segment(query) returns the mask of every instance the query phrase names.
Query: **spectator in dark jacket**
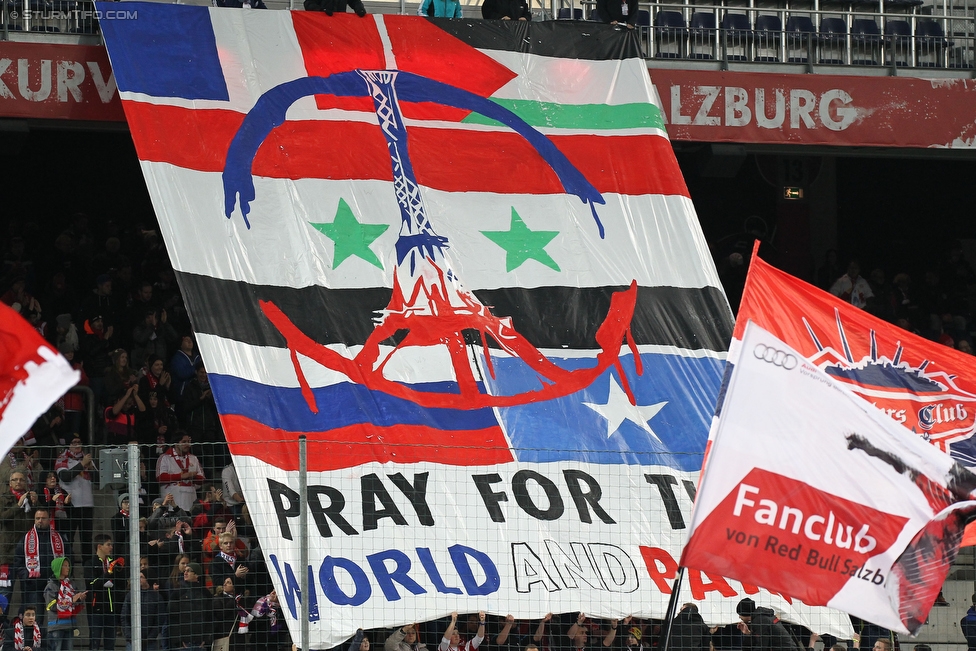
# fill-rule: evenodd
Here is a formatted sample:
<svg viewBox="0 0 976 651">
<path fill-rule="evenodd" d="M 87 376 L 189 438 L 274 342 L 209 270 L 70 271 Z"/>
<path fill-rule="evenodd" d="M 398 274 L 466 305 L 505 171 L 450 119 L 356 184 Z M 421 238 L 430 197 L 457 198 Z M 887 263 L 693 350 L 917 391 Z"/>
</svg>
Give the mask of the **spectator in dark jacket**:
<svg viewBox="0 0 976 651">
<path fill-rule="evenodd" d="M 142 320 L 132 329 L 132 338 L 134 343 L 132 351 L 132 365 L 136 368 L 141 368 L 148 363 L 150 357 L 166 359 L 169 353 L 179 341 L 176 330 L 167 321 L 166 310 L 157 311 L 154 307 L 145 308 Z"/>
<path fill-rule="evenodd" d="M 80 343 L 80 351 L 83 362 L 83 368 L 89 379 L 89 384 L 94 393 L 97 405 L 105 405 L 105 372 L 111 365 L 111 359 L 108 353 L 115 348 L 112 326 L 105 326 L 104 318 L 97 313 L 84 322 L 84 334 Z"/>
<path fill-rule="evenodd" d="M 111 524 L 113 539 L 119 551 L 123 555 L 128 555 L 129 551 L 130 529 L 130 502 L 128 493 L 124 493 L 119 496 L 118 502 L 119 504 L 119 511 L 112 517 Z"/>
<path fill-rule="evenodd" d="M 186 384 L 195 377 L 195 366 L 200 360 L 200 356 L 195 351 L 195 345 L 192 337 L 188 334 L 182 337 L 179 350 L 173 356 L 170 362 L 170 371 L 172 378 L 172 399 L 176 402 L 180 402 Z"/>
<path fill-rule="evenodd" d="M 140 594 L 141 628 L 142 647 L 143 651 L 156 651 L 159 647 L 158 637 L 166 617 L 166 604 L 161 598 L 158 591 L 151 589 L 145 573 L 140 573 L 140 582 L 141 590 Z M 131 644 L 131 620 L 132 616 L 131 593 L 127 593 L 121 612 L 122 622 L 127 643 Z"/>
<path fill-rule="evenodd" d="M 976 592 L 972 596 L 972 605 L 968 610 L 966 614 L 960 621 L 960 628 L 968 644 L 969 651 L 976 651 Z"/>
<path fill-rule="evenodd" d="M 803 651 L 786 628 L 775 618 L 772 610 L 768 608 L 757 608 L 753 599 L 745 598 L 738 603 L 736 610 L 741 620 L 738 627 L 742 635 L 742 650 L 747 651 Z"/>
<path fill-rule="evenodd" d="M 214 557 L 210 567 L 210 576 L 215 588 L 221 586 L 226 578 L 230 578 L 238 587 L 242 587 L 246 579 L 249 569 L 247 565 L 243 563 L 237 553 L 236 544 L 236 534 L 224 532 L 219 539 L 219 551 Z"/>
<path fill-rule="evenodd" d="M 148 520 L 150 536 L 162 536 L 181 522 L 186 524 L 188 529 L 192 526 L 192 519 L 189 513 L 178 506 L 172 494 L 168 494 L 163 498 L 157 498 L 152 503 L 152 512 Z M 184 535 L 184 530 L 181 526 L 179 533 Z"/>
<path fill-rule="evenodd" d="M 366 10 L 361 0 L 305 0 L 304 7 L 307 11 L 324 11 L 326 15 L 331 16 L 335 13 L 346 13 L 347 7 L 352 8 L 355 13 L 361 18 L 367 15 Z"/>
<path fill-rule="evenodd" d="M 214 635 L 214 651 L 227 651 L 227 649 L 243 646 L 246 639 L 243 633 L 247 632 L 247 624 L 252 618 L 250 611 L 241 606 L 243 595 L 239 594 L 231 578 L 227 577 L 220 586 L 215 584 L 217 593 L 213 605 Z"/>
<path fill-rule="evenodd" d="M 527 3 L 523 0 L 485 0 L 482 6 L 482 15 L 484 19 L 517 20 L 527 21 L 531 19 L 531 15 Z"/>
<path fill-rule="evenodd" d="M 672 622 L 669 648 L 679 651 L 708 651 L 710 647 L 710 632 L 698 610 L 697 604 L 685 603 Z"/>
<path fill-rule="evenodd" d="M 596 8 L 601 21 L 613 25 L 617 25 L 624 26 L 630 29 L 635 29 L 637 20 L 639 7 L 638 0 L 628 0 L 622 3 L 615 0 L 597 0 Z"/>
<path fill-rule="evenodd" d="M 124 558 L 114 556 L 114 544 L 111 536 L 100 534 L 94 538 L 96 554 L 86 566 L 85 576 L 88 593 L 86 598 L 90 633 L 90 647 L 93 651 L 102 648 L 113 651 L 115 647 L 117 615 L 121 609 L 126 576 Z"/>
<path fill-rule="evenodd" d="M 202 569 L 198 563 L 190 563 L 186 570 L 181 584 L 169 604 L 169 616 L 170 648 L 205 649 L 210 642 L 212 635 L 213 611 L 212 606 L 213 596 L 202 583 Z"/>
</svg>

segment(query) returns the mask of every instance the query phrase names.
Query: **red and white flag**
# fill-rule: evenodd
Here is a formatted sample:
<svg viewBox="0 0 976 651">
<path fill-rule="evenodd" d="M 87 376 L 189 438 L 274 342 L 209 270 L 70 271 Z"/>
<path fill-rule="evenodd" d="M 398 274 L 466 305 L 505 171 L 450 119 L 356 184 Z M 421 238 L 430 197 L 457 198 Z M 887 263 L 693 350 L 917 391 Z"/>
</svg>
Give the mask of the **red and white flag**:
<svg viewBox="0 0 976 651">
<path fill-rule="evenodd" d="M 707 454 L 682 565 L 739 580 L 798 598 L 807 604 L 829 606 L 903 633 L 915 633 L 924 623 L 958 549 L 966 519 L 975 509 L 976 476 L 943 452 L 909 432 L 768 331 L 751 322 L 743 327 L 736 364 L 727 376 Z"/>
<path fill-rule="evenodd" d="M 913 334 L 767 264 L 754 252 L 728 357 L 729 364 L 736 365 L 745 324 L 751 320 L 793 347 L 809 361 L 886 414 L 894 421 L 940 449 L 971 470 L 976 468 L 976 357 Z M 976 527 L 969 527 L 962 546 L 976 545 Z"/>
<path fill-rule="evenodd" d="M 892 419 L 950 454 L 965 466 L 976 469 L 976 357 L 908 332 L 809 284 L 773 267 L 754 255 L 743 295 L 729 359 L 733 364 L 737 356 L 736 347 L 747 321 L 753 321 L 792 346 L 811 362 L 889 415 Z"/>
<path fill-rule="evenodd" d="M 31 426 L 37 418 L 61 396 L 79 381 L 79 373 L 15 311 L 6 305 L 0 303 L 0 453 L 6 453 Z"/>
</svg>

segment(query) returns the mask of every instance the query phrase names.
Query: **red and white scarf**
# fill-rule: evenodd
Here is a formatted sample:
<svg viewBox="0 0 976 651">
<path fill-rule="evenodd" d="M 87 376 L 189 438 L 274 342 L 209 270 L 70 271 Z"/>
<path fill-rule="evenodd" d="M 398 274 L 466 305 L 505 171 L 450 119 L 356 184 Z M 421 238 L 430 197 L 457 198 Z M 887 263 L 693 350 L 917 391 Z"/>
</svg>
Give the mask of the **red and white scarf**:
<svg viewBox="0 0 976 651">
<path fill-rule="evenodd" d="M 28 491 L 19 491 L 11 489 L 11 492 L 14 496 L 18 504 L 20 501 L 27 492 Z M 22 507 L 24 511 L 28 513 L 31 511 L 30 499 L 25 499 Z"/>
<path fill-rule="evenodd" d="M 80 607 L 76 607 L 73 597 L 75 593 L 74 588 L 69 579 L 66 578 L 61 581 L 56 601 L 56 608 L 59 618 L 69 618 L 75 614 L 76 610 L 80 611 Z"/>
<path fill-rule="evenodd" d="M 35 525 L 28 531 L 24 541 L 25 551 L 26 566 L 29 573 L 29 577 L 35 579 L 40 578 L 39 541 L 38 533 Z M 51 526 L 50 531 L 50 540 L 55 559 L 56 558 L 64 557 L 64 544 L 60 535 Z"/>
<path fill-rule="evenodd" d="M 182 455 L 178 453 L 175 448 L 171 448 L 168 452 L 172 457 L 175 462 L 180 469 L 182 474 L 188 471 L 190 466 L 190 460 L 189 455 Z"/>
<path fill-rule="evenodd" d="M 64 517 L 65 511 L 64 501 L 65 497 L 65 493 L 60 487 L 53 490 L 46 487 L 44 489 L 45 504 L 54 504 L 54 513 L 52 514 L 51 523 L 52 528 L 54 528 L 56 519 L 60 517 Z"/>
<path fill-rule="evenodd" d="M 242 595 L 235 595 L 235 601 L 238 619 L 238 633 L 243 635 L 249 632 L 249 623 L 253 618 L 252 613 L 242 606 Z"/>
<path fill-rule="evenodd" d="M 60 454 L 56 461 L 55 470 L 58 474 L 62 470 L 68 469 L 70 461 L 75 460 L 79 462 L 83 459 L 84 455 L 81 451 L 74 453 L 69 448 Z M 90 473 L 85 470 L 81 472 L 81 476 L 86 480 L 90 481 L 91 477 Z"/>
<path fill-rule="evenodd" d="M 172 447 L 167 450 L 165 454 L 170 456 L 179 468 L 181 475 L 189 471 L 191 466 L 191 454 L 183 455 L 178 453 L 175 447 Z M 192 481 L 180 479 L 176 484 L 183 486 L 191 486 L 193 485 Z"/>
<path fill-rule="evenodd" d="M 24 624 L 20 617 L 14 620 L 14 647 L 15 651 L 21 651 L 25 648 L 24 631 Z M 29 646 L 35 651 L 41 651 L 41 633 L 40 628 L 35 621 L 33 628 L 32 642 Z"/>
<path fill-rule="evenodd" d="M 232 569 L 234 568 L 237 560 L 236 556 L 224 553 L 223 551 L 219 552 L 219 556 L 223 559 L 229 564 Z"/>
</svg>

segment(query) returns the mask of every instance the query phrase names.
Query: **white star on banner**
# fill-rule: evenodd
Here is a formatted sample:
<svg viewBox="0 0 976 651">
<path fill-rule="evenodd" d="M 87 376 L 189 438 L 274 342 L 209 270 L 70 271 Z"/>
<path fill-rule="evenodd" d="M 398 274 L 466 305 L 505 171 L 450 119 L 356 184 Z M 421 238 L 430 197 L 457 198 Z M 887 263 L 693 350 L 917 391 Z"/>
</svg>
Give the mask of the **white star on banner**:
<svg viewBox="0 0 976 651">
<path fill-rule="evenodd" d="M 649 425 L 649 421 L 668 403 L 665 401 L 650 405 L 632 405 L 626 394 L 615 377 L 610 375 L 608 402 L 604 404 L 583 402 L 584 405 L 596 412 L 607 420 L 607 436 L 608 440 L 618 429 L 624 420 L 629 420 L 644 430 L 657 441 L 663 444 L 660 438 Z"/>
</svg>

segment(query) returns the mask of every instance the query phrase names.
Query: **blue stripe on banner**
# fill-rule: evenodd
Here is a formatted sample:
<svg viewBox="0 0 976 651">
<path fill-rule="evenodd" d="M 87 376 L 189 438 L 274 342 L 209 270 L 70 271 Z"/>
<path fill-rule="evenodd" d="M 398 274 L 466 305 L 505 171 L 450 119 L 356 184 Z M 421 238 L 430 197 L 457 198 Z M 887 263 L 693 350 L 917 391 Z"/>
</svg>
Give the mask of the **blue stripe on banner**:
<svg viewBox="0 0 976 651">
<path fill-rule="evenodd" d="M 95 4 L 102 17 L 99 22 L 107 46 L 118 89 L 158 97 L 228 101 L 229 95 L 220 64 L 208 7 L 139 2 L 113 3 L 99 2 Z M 120 6 L 125 9 L 125 20 L 108 18 L 120 12 Z"/>
<path fill-rule="evenodd" d="M 313 391 L 319 412 L 313 414 L 298 388 L 284 388 L 265 385 L 229 375 L 208 374 L 221 414 L 244 416 L 272 428 L 295 432 L 323 432 L 352 425 L 367 423 L 382 427 L 401 425 L 421 425 L 446 431 L 482 429 L 499 426 L 492 409 L 464 410 L 420 407 L 414 403 L 350 383 L 342 383 L 314 389 Z M 447 393 L 458 393 L 457 383 L 443 382 L 411 385 L 416 390 Z"/>
<path fill-rule="evenodd" d="M 615 370 L 608 371 L 588 388 L 560 399 L 499 410 L 502 424 L 520 462 L 576 461 L 605 464 L 661 465 L 692 472 L 701 468 L 709 428 L 723 373 L 724 361 L 710 358 L 693 358 L 674 355 L 642 353 L 643 375 L 636 376 L 633 355 L 622 355 L 620 359 L 636 399 L 636 407 L 629 405 Z M 489 381 L 493 393 L 509 395 L 538 389 L 538 375 L 519 360 L 493 358 L 497 378 Z M 591 359 L 548 358 L 566 370 L 593 366 Z"/>
</svg>

